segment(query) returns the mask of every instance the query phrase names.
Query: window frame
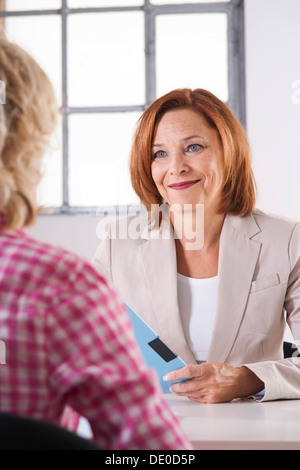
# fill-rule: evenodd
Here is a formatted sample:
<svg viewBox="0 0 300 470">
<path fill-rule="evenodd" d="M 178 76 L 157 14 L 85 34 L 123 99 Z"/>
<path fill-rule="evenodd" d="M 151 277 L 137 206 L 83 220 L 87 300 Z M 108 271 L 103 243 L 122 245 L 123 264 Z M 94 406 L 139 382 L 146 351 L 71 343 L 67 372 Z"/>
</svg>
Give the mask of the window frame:
<svg viewBox="0 0 300 470">
<path fill-rule="evenodd" d="M 46 211 L 46 215 L 58 214 L 67 215 L 79 215 L 83 214 L 104 215 L 111 212 L 122 214 L 127 212 L 128 206 L 109 207 L 95 206 L 89 207 L 69 205 L 69 116 L 73 114 L 130 112 L 134 111 L 143 112 L 156 98 L 156 43 L 155 20 L 158 15 L 193 13 L 226 13 L 228 20 L 228 75 L 229 99 L 226 103 L 246 128 L 245 77 L 245 51 L 244 28 L 244 0 L 233 0 L 229 2 L 172 4 L 158 5 L 151 4 L 149 0 L 144 0 L 144 5 L 138 6 L 68 8 L 67 0 L 63 0 L 61 9 L 7 11 L 0 11 L 0 23 L 7 17 L 19 16 L 60 15 L 62 23 L 62 104 L 60 110 L 62 118 L 62 173 L 63 195 L 62 206 Z M 124 12 L 128 11 L 144 11 L 145 37 L 145 104 L 133 106 L 121 106 L 69 107 L 68 102 L 67 37 L 67 19 L 69 15 L 84 13 Z"/>
</svg>

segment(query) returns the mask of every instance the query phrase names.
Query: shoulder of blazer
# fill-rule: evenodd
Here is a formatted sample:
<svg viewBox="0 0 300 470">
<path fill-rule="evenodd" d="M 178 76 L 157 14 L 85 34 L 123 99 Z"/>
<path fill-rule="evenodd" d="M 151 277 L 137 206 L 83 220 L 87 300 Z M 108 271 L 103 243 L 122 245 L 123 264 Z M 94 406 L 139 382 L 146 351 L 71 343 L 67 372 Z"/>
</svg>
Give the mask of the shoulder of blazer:
<svg viewBox="0 0 300 470">
<path fill-rule="evenodd" d="M 284 239 L 290 240 L 291 237 L 297 228 L 299 229 L 300 225 L 299 221 L 280 215 L 267 213 L 257 209 L 253 211 L 253 216 L 255 219 L 262 232 L 266 232 L 274 236 L 274 234 L 280 236 Z"/>
<path fill-rule="evenodd" d="M 256 209 L 247 217 L 231 216 L 227 216 L 225 220 L 231 223 L 232 226 L 241 233 L 254 241 L 259 243 L 276 253 L 281 255 L 286 253 L 289 259 L 289 263 L 292 270 L 297 263 L 299 264 L 300 252 L 300 222 L 291 218 L 263 212 L 263 211 Z"/>
<path fill-rule="evenodd" d="M 232 215 L 227 215 L 225 221 L 233 226 L 237 230 L 250 238 L 260 234 L 264 236 L 274 235 L 274 233 L 282 236 L 287 239 L 289 239 L 296 228 L 300 227 L 300 223 L 290 218 L 274 214 L 264 212 L 258 209 L 254 209 L 250 215 L 245 217 Z"/>
</svg>

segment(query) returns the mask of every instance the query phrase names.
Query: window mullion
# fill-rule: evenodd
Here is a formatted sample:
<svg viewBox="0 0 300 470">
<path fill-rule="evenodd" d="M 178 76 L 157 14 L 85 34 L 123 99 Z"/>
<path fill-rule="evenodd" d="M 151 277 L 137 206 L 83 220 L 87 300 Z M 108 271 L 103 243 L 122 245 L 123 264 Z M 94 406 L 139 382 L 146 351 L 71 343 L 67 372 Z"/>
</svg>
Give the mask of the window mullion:
<svg viewBox="0 0 300 470">
<path fill-rule="evenodd" d="M 4 11 L 5 11 L 5 0 L 0 0 L 0 13 Z M 0 30 L 1 32 L 4 28 L 4 17 L 0 17 Z"/>
<path fill-rule="evenodd" d="M 146 95 L 145 99 L 147 108 L 156 98 L 156 74 L 155 41 L 155 21 L 154 10 L 149 1 L 150 0 L 145 0 L 144 8 L 145 34 L 145 75 L 146 83 L 145 85 Z"/>
<path fill-rule="evenodd" d="M 102 113 L 113 113 L 134 112 L 138 111 L 139 112 L 143 112 L 145 108 L 144 107 L 143 105 L 126 105 L 122 106 L 107 106 L 89 107 L 91 106 L 85 107 L 67 107 L 66 110 L 67 114 L 78 114 L 85 113 L 83 114 Z"/>
<path fill-rule="evenodd" d="M 230 4 L 224 3 L 195 3 L 193 4 L 177 4 L 159 5 L 155 5 L 152 7 L 154 14 L 168 14 L 201 13 L 224 13 L 228 12 L 230 8 Z"/>
<path fill-rule="evenodd" d="M 244 15 L 243 2 L 229 4 L 230 8 L 228 14 L 228 75 L 229 97 L 229 101 L 228 105 L 244 126 L 246 126 L 245 83 L 245 75 L 244 56 L 245 52 L 244 47 L 244 32 L 243 21 Z"/>
<path fill-rule="evenodd" d="M 69 137 L 68 114 L 68 100 L 67 67 L 67 14 L 68 16 L 67 0 L 62 0 L 62 8 L 61 12 L 62 26 L 62 129 L 63 132 L 62 137 L 62 150 L 63 166 L 62 170 L 63 174 L 62 180 L 63 188 L 63 201 L 62 212 L 69 206 Z"/>
</svg>

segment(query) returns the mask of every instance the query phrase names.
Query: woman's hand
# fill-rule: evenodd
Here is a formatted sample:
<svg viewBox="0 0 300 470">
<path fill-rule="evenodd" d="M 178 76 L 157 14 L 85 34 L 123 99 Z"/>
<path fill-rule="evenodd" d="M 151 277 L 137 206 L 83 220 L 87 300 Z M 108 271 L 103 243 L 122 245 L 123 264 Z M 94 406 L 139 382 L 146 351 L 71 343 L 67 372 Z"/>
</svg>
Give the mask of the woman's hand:
<svg viewBox="0 0 300 470">
<path fill-rule="evenodd" d="M 190 365 L 180 369 L 168 373 L 164 378 L 165 381 L 175 381 L 186 378 L 192 378 L 189 380 L 174 384 L 169 389 L 178 395 L 182 395 L 187 397 L 192 400 L 204 403 L 214 403 L 229 402 L 235 399 L 253 395 L 264 389 L 264 384 L 251 370 L 244 366 L 240 367 L 234 367 L 225 363 L 211 362 L 195 365 Z"/>
</svg>

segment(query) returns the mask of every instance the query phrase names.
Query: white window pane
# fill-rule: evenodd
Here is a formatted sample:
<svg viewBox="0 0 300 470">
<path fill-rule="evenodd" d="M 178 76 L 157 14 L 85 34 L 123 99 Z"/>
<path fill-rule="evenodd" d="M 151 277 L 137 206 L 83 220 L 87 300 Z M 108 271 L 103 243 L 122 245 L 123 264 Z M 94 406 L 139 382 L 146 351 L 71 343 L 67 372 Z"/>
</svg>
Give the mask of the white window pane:
<svg viewBox="0 0 300 470">
<path fill-rule="evenodd" d="M 178 4 L 197 3 L 222 3 L 228 3 L 232 0 L 150 0 L 150 4 L 151 3 L 155 5 L 170 4 Z"/>
<path fill-rule="evenodd" d="M 203 88 L 212 92 L 225 102 L 228 100 L 227 25 L 227 15 L 219 13 L 195 14 L 159 15 L 156 19 L 156 47 L 157 95 L 160 96 L 173 89 L 185 87 L 192 88 Z"/>
<path fill-rule="evenodd" d="M 118 12 L 114 13 L 80 14 L 72 15 L 68 18 L 68 68 L 69 106 L 99 106 L 132 105 L 143 104 L 145 100 L 144 17 L 143 12 Z"/>
<path fill-rule="evenodd" d="M 63 194 L 62 190 L 63 186 L 62 181 L 62 155 L 61 151 L 56 150 L 58 151 L 47 153 L 44 158 L 44 176 L 40 185 L 38 189 L 38 201 L 40 206 L 47 207 L 61 207 L 63 202 Z"/>
<path fill-rule="evenodd" d="M 105 7 L 126 6 L 140 6 L 144 4 L 144 0 L 68 0 L 68 7 L 70 8 L 74 8 L 101 7 Z"/>
<path fill-rule="evenodd" d="M 5 29 L 9 39 L 18 44 L 31 54 L 48 75 L 53 85 L 57 97 L 58 105 L 61 105 L 61 91 L 62 87 L 61 74 L 61 17 L 52 15 L 42 16 L 13 17 L 9 17 L 5 19 Z"/>
<path fill-rule="evenodd" d="M 5 9 L 9 11 L 12 10 L 12 11 L 25 10 L 38 10 L 53 9 L 57 9 L 61 8 L 61 0 L 6 0 L 5 3 Z"/>
<path fill-rule="evenodd" d="M 62 164 L 62 148 L 61 125 L 60 121 L 58 127 L 54 134 L 51 143 L 51 147 L 47 152 L 43 160 L 43 178 L 38 189 L 38 201 L 41 206 L 48 207 L 60 207 L 63 202 Z"/>
<path fill-rule="evenodd" d="M 70 204 L 74 206 L 105 206 L 138 203 L 137 197 L 131 186 L 129 174 L 129 154 L 135 126 L 141 113 L 133 113 L 89 114 L 71 115 L 69 119 L 69 155 L 69 164 L 70 172 L 69 176 Z"/>
</svg>

